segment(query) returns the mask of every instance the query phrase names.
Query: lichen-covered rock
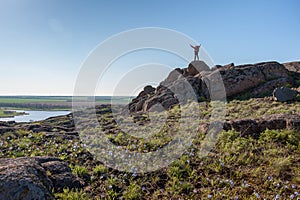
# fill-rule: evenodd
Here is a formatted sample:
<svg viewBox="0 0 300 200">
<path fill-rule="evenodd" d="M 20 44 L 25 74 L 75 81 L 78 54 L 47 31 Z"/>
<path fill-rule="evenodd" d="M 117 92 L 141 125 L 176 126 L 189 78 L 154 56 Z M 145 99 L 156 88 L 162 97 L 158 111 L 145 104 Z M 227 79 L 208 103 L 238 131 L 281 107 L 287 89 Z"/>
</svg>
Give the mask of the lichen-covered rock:
<svg viewBox="0 0 300 200">
<path fill-rule="evenodd" d="M 55 199 L 51 191 L 61 191 L 63 187 L 76 188 L 81 188 L 83 185 L 83 181 L 74 175 L 72 173 L 67 163 L 57 158 L 49 157 L 22 157 L 18 158 L 0 158 L 0 199 L 10 200 L 21 199 L 27 200 L 36 199 Z"/>
</svg>

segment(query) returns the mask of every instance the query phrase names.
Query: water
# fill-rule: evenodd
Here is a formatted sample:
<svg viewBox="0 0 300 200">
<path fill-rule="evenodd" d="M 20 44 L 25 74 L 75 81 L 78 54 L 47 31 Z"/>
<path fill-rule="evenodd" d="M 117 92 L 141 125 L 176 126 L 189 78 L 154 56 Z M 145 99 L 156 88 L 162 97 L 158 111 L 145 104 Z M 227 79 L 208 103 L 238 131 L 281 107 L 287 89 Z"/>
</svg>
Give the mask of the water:
<svg viewBox="0 0 300 200">
<path fill-rule="evenodd" d="M 71 112 L 69 111 L 41 111 L 23 110 L 11 110 L 13 111 L 20 112 L 24 112 L 28 114 L 26 115 L 22 115 L 9 118 L 0 118 L 0 121 L 8 121 L 23 122 L 27 122 L 44 120 L 50 117 L 65 115 L 69 114 Z"/>
</svg>

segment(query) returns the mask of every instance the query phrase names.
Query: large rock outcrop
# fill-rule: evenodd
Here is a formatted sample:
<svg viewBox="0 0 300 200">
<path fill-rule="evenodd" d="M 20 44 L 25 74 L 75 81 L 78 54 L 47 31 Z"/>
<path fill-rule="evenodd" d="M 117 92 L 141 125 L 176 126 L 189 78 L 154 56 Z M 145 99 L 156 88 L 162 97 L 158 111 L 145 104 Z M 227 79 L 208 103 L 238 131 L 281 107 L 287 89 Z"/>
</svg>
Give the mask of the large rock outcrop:
<svg viewBox="0 0 300 200">
<path fill-rule="evenodd" d="M 224 94 L 225 97 L 234 98 L 235 96 L 247 93 L 254 97 L 261 97 L 267 95 L 272 95 L 273 90 L 278 87 L 289 85 L 293 86 L 295 81 L 294 78 L 295 76 L 300 78 L 300 74 L 295 70 L 292 72 L 287 69 L 292 69 L 293 63 L 289 63 L 285 66 L 277 62 L 264 62 L 260 63 L 235 66 L 233 63 L 223 66 L 217 66 L 211 69 L 202 61 L 192 61 L 188 67 L 183 69 L 177 68 L 170 72 L 169 76 L 159 84 L 159 85 L 156 89 L 148 85 L 129 105 L 130 112 L 144 112 L 149 110 L 156 105 L 160 105 L 155 108 L 168 109 L 181 102 L 196 100 L 198 101 L 222 98 L 222 95 L 216 96 L 216 94 Z M 293 72 L 293 77 L 289 76 Z"/>
<path fill-rule="evenodd" d="M 36 199 L 55 199 L 51 191 L 62 191 L 62 189 L 66 187 L 71 188 L 82 188 L 84 183 L 81 179 L 72 174 L 71 170 L 67 163 L 57 158 L 51 157 L 22 157 L 18 158 L 0 158 L 0 199 L 10 200 L 21 199 L 27 200 Z"/>
<path fill-rule="evenodd" d="M 281 78 L 288 77 L 288 70 L 282 65 L 276 62 L 263 62 L 265 63 L 260 63 L 252 65 L 246 65 L 236 66 L 232 68 L 223 70 L 224 69 L 219 70 L 222 76 L 227 96 L 230 97 L 238 94 L 248 90 L 255 87 L 262 85 L 267 82 Z"/>
</svg>

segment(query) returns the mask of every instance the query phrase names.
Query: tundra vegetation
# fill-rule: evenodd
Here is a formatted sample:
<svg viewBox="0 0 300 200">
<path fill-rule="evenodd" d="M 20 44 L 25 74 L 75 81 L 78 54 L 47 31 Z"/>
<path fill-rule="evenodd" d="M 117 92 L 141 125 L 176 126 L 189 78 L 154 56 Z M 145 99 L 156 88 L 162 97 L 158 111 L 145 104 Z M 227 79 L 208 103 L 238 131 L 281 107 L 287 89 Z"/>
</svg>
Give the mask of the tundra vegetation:
<svg viewBox="0 0 300 200">
<path fill-rule="evenodd" d="M 241 133 L 234 130 L 223 131 L 218 136 L 218 140 L 207 156 L 203 157 L 198 156 L 205 134 L 199 129 L 189 148 L 176 160 L 169 166 L 156 171 L 143 173 L 123 172 L 110 168 L 93 158 L 86 145 L 78 136 L 66 137 L 63 130 L 51 135 L 45 131 L 34 132 L 30 130 L 20 130 L 2 133 L 0 137 L 0 157 L 45 156 L 54 156 L 68 162 L 74 174 L 83 179 L 86 184 L 82 189 L 72 189 L 66 188 L 60 193 L 55 193 L 56 198 L 61 199 L 166 199 L 298 199 L 300 191 L 300 132 L 286 129 L 280 130 L 266 130 L 257 135 L 241 136 Z M 108 105 L 97 108 L 98 118 L 106 137 L 116 145 L 123 149 L 140 152 L 150 152 L 161 148 L 172 140 L 172 135 L 167 126 L 156 133 L 148 133 L 152 136 L 146 140 L 138 138 L 118 129 L 117 124 L 112 123 L 113 118 Z M 233 100 L 227 103 L 226 121 L 239 118 L 255 118 L 272 114 L 295 114 L 300 115 L 300 103 L 296 101 L 288 103 L 275 102 L 267 98 L 254 98 L 247 100 Z M 210 113 L 212 108 L 209 102 L 203 102 L 199 104 L 202 122 L 209 121 Z M 47 120 L 32 124 L 55 126 L 60 123 L 65 123 L 70 119 L 61 117 L 56 120 Z M 169 112 L 176 116 L 176 114 L 180 115 L 180 107 L 174 106 Z M 90 127 L 87 131 L 98 132 L 99 128 Z"/>
</svg>

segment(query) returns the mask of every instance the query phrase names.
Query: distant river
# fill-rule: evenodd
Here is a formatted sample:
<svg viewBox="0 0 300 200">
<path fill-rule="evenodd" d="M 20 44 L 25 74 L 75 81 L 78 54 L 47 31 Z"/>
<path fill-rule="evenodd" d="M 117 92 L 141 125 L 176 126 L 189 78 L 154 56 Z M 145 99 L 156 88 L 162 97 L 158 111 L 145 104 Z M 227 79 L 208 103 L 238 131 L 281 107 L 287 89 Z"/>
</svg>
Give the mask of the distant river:
<svg viewBox="0 0 300 200">
<path fill-rule="evenodd" d="M 22 115 L 9 118 L 0 118 L 0 121 L 8 121 L 23 122 L 38 121 L 46 119 L 50 117 L 65 115 L 69 114 L 71 112 L 69 111 L 40 111 L 22 110 L 13 110 L 11 111 L 22 112 L 28 113 L 26 115 Z"/>
</svg>

